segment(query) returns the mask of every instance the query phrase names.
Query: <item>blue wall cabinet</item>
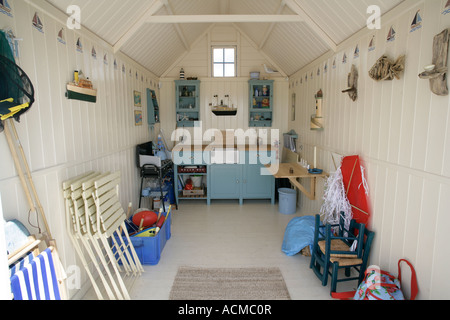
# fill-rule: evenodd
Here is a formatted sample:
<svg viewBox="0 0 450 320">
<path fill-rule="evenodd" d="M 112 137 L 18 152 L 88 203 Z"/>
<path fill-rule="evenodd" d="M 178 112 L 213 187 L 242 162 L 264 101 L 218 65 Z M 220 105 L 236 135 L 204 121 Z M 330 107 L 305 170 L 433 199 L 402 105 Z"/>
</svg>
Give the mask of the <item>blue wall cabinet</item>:
<svg viewBox="0 0 450 320">
<path fill-rule="evenodd" d="M 200 121 L 200 80 L 176 80 L 175 82 L 176 100 L 176 115 L 177 127 L 194 127 L 194 121 Z"/>
<path fill-rule="evenodd" d="M 160 114 L 159 107 L 156 95 L 156 92 L 147 88 L 147 107 L 148 123 L 149 125 L 153 125 L 157 123 L 160 123 Z"/>
<path fill-rule="evenodd" d="M 272 127 L 273 115 L 274 99 L 273 95 L 274 89 L 274 80 L 250 80 L 249 83 L 249 127 Z"/>
</svg>

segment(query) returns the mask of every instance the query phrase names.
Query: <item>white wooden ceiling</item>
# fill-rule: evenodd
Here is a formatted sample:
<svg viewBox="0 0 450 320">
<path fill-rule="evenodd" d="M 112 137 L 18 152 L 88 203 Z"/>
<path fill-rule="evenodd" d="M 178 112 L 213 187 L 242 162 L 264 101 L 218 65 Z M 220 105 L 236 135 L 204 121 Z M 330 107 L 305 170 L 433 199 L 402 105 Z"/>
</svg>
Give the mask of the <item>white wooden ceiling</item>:
<svg viewBox="0 0 450 320">
<path fill-rule="evenodd" d="M 81 7 L 81 24 L 112 45 L 116 51 L 120 51 L 141 64 L 156 75 L 162 76 L 172 64 L 187 51 L 204 32 L 214 23 L 232 23 L 238 30 L 246 35 L 256 47 L 269 57 L 284 74 L 291 75 L 329 50 L 334 50 L 336 46 L 364 27 L 368 18 L 367 9 L 370 5 L 379 5 L 383 14 L 400 4 L 404 0 L 76 0 L 45 0 L 65 13 L 68 6 L 75 4 Z"/>
</svg>

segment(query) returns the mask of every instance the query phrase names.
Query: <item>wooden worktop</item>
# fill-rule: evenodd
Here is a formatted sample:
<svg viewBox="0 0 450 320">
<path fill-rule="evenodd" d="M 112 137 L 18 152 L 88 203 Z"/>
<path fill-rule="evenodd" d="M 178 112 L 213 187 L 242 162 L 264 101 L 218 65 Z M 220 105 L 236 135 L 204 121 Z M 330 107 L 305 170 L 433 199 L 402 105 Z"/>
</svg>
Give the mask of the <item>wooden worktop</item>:
<svg viewBox="0 0 450 320">
<path fill-rule="evenodd" d="M 216 149 L 234 148 L 239 151 L 272 151 L 272 145 L 251 145 L 247 144 L 243 145 L 239 144 L 235 144 L 232 146 L 225 146 L 218 144 L 204 144 L 200 145 L 194 144 L 183 144 L 179 143 L 173 148 L 172 152 L 189 151 L 212 151 Z"/>
<path fill-rule="evenodd" d="M 313 174 L 309 173 L 307 169 L 303 167 L 296 163 L 281 163 L 278 168 L 275 166 L 266 166 L 269 170 L 277 179 L 286 178 L 286 179 L 293 178 L 318 178 L 322 177 L 323 178 L 328 177 L 328 174 L 324 172 L 321 174 Z M 291 168 L 293 169 L 293 173 L 290 172 Z M 275 173 L 274 171 L 278 169 Z"/>
</svg>

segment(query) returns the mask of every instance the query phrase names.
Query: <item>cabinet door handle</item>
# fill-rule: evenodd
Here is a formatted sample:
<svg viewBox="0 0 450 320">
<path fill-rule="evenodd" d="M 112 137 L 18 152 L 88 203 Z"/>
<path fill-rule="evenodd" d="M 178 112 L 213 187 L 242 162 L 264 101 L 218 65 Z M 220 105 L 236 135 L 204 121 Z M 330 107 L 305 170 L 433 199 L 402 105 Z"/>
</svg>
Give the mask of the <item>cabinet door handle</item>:
<svg viewBox="0 0 450 320">
<path fill-rule="evenodd" d="M 239 180 L 236 180 L 236 183 L 239 184 L 240 183 Z"/>
</svg>

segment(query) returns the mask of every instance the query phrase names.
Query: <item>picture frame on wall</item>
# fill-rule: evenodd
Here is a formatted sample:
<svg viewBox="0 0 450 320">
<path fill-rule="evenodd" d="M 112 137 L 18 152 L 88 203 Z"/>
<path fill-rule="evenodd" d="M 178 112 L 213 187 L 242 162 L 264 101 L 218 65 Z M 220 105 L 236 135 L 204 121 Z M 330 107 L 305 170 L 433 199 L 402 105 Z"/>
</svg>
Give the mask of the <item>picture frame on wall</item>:
<svg viewBox="0 0 450 320">
<path fill-rule="evenodd" d="M 296 119 L 296 94 L 294 93 L 292 94 L 292 98 L 291 115 L 291 121 L 295 121 Z"/>
<path fill-rule="evenodd" d="M 133 95 L 134 97 L 134 107 L 142 107 L 142 97 L 141 92 L 135 90 Z"/>
<path fill-rule="evenodd" d="M 142 111 L 140 110 L 135 110 L 134 112 L 135 126 L 142 126 L 143 122 L 143 118 Z"/>
</svg>

